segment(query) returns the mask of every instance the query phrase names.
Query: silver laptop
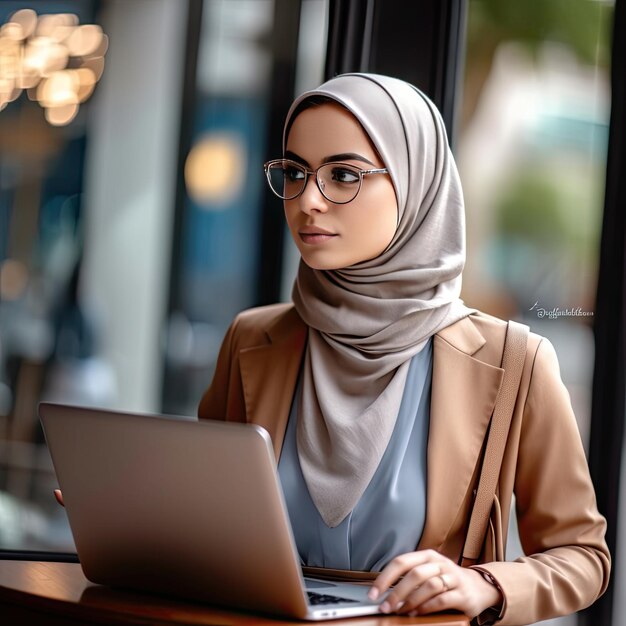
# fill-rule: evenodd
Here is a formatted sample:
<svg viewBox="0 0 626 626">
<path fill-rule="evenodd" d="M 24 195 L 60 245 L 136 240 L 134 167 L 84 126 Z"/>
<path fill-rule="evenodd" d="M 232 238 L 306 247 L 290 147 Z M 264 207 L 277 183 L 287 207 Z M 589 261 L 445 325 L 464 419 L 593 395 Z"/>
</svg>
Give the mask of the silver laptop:
<svg viewBox="0 0 626 626">
<path fill-rule="evenodd" d="M 155 592 L 226 606 L 310 620 L 346 617 L 378 613 L 378 603 L 367 599 L 368 585 L 304 579 L 279 481 L 269 435 L 262 427 L 149 415 L 140 415 L 46 403 L 40 403 L 39 412 L 83 571 L 90 581 L 110 586 Z"/>
</svg>

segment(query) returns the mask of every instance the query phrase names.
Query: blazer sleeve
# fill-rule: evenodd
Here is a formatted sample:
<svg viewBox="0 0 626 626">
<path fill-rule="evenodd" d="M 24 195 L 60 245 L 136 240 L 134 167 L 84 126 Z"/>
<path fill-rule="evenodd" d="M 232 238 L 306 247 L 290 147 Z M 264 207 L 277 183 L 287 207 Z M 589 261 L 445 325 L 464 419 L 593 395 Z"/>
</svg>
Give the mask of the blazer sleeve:
<svg viewBox="0 0 626 626">
<path fill-rule="evenodd" d="M 237 343 L 238 327 L 240 318 L 238 315 L 227 330 L 220 349 L 212 382 L 204 393 L 198 407 L 198 418 L 203 419 L 210 419 L 228 421 L 245 421 L 245 405 L 239 372 Z"/>
<path fill-rule="evenodd" d="M 505 604 L 497 624 L 520 625 L 574 612 L 592 604 L 607 588 L 610 570 L 610 556 L 605 540 L 606 521 L 599 513 L 583 447 L 568 393 L 560 377 L 558 362 L 554 347 L 543 337 L 537 349 L 524 410 L 515 482 L 516 510 L 520 537 L 525 556 L 513 562 L 492 562 L 476 567 L 490 574 L 502 590 Z"/>
</svg>

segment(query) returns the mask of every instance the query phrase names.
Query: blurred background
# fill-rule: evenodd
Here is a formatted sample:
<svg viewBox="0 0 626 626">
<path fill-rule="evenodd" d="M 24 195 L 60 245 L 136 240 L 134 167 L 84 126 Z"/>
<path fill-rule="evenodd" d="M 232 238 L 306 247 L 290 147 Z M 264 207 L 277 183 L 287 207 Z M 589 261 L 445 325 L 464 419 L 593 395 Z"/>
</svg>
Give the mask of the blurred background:
<svg viewBox="0 0 626 626">
<path fill-rule="evenodd" d="M 247 307 L 289 298 L 299 256 L 284 230 L 280 206 L 265 189 L 262 162 L 279 156 L 282 119 L 293 96 L 345 68 L 378 70 L 412 80 L 439 103 L 447 122 L 465 192 L 469 252 L 462 296 L 467 304 L 506 319 L 519 319 L 554 343 L 586 446 L 589 436 L 594 350 L 593 319 L 597 284 L 611 104 L 610 71 L 614 4 L 609 0 L 483 0 L 398 4 L 394 13 L 374 1 L 292 0 L 63 0 L 28 2 L 1 0 L 0 9 L 0 550 L 74 551 L 65 513 L 51 498 L 56 482 L 37 416 L 37 402 L 45 400 L 137 411 L 192 415 L 211 377 L 221 339 L 234 314 Z M 417 37 L 389 37 L 401 20 Z M 431 53 L 415 50 L 420 33 L 427 32 Z M 459 25 L 455 33 L 441 28 L 450 22 Z"/>
</svg>

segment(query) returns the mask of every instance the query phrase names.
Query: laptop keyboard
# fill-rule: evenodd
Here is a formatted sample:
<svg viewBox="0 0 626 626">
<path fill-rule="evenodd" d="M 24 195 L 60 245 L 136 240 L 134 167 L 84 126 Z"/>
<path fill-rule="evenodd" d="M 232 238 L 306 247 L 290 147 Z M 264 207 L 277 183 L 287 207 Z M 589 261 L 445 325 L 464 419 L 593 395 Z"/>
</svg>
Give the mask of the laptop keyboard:
<svg viewBox="0 0 626 626">
<path fill-rule="evenodd" d="M 321 594 L 309 591 L 307 591 L 308 596 L 310 605 L 315 606 L 323 605 L 328 604 L 333 604 L 342 602 L 345 603 L 354 603 L 358 602 L 355 600 L 329 595 Z"/>
</svg>

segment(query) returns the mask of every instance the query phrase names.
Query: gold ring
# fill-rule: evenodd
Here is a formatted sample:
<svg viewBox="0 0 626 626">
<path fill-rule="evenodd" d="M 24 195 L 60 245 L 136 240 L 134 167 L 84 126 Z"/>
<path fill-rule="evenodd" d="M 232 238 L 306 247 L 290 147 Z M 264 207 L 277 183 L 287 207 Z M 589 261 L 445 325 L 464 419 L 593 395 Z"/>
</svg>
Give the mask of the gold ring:
<svg viewBox="0 0 626 626">
<path fill-rule="evenodd" d="M 444 574 L 440 574 L 438 577 L 441 581 L 443 585 L 443 589 L 442 593 L 449 591 L 450 587 L 447 581 L 447 576 Z"/>
</svg>

